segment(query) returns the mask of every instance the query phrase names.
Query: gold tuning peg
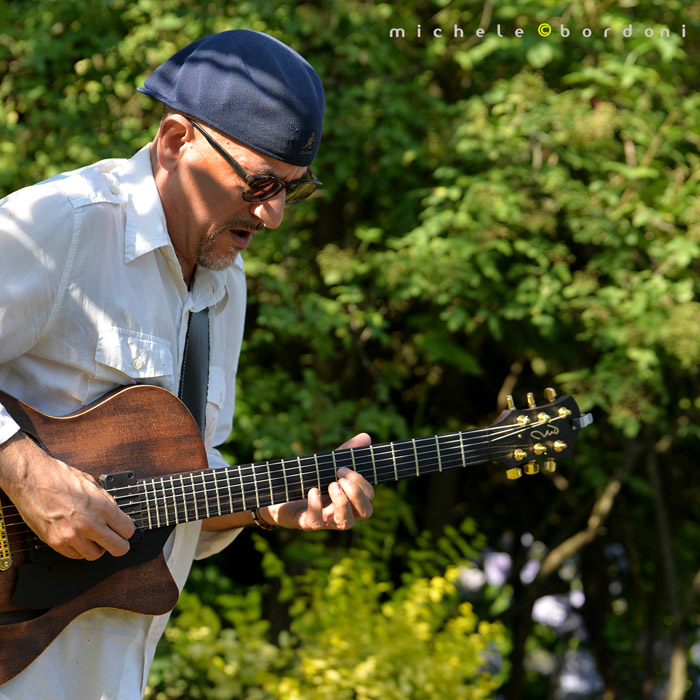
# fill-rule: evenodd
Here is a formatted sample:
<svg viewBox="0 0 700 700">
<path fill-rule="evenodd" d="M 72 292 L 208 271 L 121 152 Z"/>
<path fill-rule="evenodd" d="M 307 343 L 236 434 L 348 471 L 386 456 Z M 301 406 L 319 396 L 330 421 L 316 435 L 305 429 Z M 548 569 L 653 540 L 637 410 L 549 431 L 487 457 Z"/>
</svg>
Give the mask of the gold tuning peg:
<svg viewBox="0 0 700 700">
<path fill-rule="evenodd" d="M 552 402 L 556 399 L 557 395 L 557 393 L 555 389 L 551 387 L 547 387 L 546 389 L 545 387 L 544 393 L 546 400 L 551 403 Z"/>
<path fill-rule="evenodd" d="M 533 461 L 528 463 L 524 467 L 524 472 L 528 475 L 532 475 L 536 474 L 540 472 L 539 465 Z"/>
<path fill-rule="evenodd" d="M 549 459 L 544 462 L 543 466 L 544 470 L 550 473 L 554 473 L 556 470 L 556 464 L 555 460 L 551 459 Z"/>
<path fill-rule="evenodd" d="M 519 479 L 522 475 L 522 470 L 517 467 L 513 467 L 515 468 L 507 469 L 506 474 L 507 478 L 511 480 L 515 480 Z"/>
<path fill-rule="evenodd" d="M 506 398 L 506 404 L 508 409 L 511 410 L 515 409 L 515 404 L 512 395 L 508 395 Z"/>
<path fill-rule="evenodd" d="M 533 392 L 528 392 L 527 395 L 527 400 L 529 408 L 533 408 L 536 407 L 534 396 Z"/>
</svg>

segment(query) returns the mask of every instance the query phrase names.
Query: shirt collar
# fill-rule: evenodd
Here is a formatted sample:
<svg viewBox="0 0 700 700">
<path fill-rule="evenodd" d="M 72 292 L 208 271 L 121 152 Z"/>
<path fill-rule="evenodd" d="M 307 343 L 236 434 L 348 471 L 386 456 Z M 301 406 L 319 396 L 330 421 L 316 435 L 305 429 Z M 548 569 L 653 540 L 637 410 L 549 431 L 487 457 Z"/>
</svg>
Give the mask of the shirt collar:
<svg viewBox="0 0 700 700">
<path fill-rule="evenodd" d="M 126 196 L 125 263 L 129 263 L 137 258 L 158 248 L 172 245 L 168 234 L 163 208 L 153 176 L 150 159 L 149 143 L 123 164 L 115 174 L 119 179 L 121 189 Z"/>
<path fill-rule="evenodd" d="M 147 144 L 114 173 L 119 180 L 122 191 L 126 196 L 125 261 L 126 265 L 139 257 L 160 248 L 169 247 L 173 258 L 175 253 L 169 236 L 164 212 L 153 174 L 150 157 L 150 144 Z M 200 304 L 206 305 L 221 299 L 228 287 L 228 270 L 219 271 L 200 269 L 195 278 L 195 286 Z M 240 253 L 235 259 L 234 266 L 243 271 L 243 261 Z"/>
</svg>

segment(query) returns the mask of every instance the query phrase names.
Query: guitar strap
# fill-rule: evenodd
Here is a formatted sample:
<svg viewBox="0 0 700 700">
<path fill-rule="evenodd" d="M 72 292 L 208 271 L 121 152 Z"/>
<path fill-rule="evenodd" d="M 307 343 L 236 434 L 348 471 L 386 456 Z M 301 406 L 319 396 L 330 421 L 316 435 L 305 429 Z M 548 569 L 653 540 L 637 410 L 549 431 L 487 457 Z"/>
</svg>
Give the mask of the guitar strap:
<svg viewBox="0 0 700 700">
<path fill-rule="evenodd" d="M 209 309 L 205 307 L 202 311 L 190 313 L 185 343 L 178 396 L 188 408 L 198 425 L 201 435 L 204 437 L 209 374 L 209 352 L 210 348 L 209 327 Z"/>
</svg>

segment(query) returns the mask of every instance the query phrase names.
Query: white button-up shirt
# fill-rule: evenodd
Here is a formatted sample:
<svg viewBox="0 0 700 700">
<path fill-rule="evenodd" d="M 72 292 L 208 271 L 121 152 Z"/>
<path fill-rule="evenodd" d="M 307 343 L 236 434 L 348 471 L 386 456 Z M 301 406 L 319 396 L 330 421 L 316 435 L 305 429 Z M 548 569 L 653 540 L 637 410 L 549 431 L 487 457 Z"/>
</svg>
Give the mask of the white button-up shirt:
<svg viewBox="0 0 700 700">
<path fill-rule="evenodd" d="M 192 289 L 188 291 L 166 228 L 166 221 L 152 172 L 147 146 L 129 160 L 111 159 L 65 174 L 21 190 L 0 201 L 0 388 L 47 414 L 65 416 L 121 385 L 140 383 L 155 384 L 177 393 L 189 313 L 210 307 L 210 361 L 205 442 L 211 467 L 227 466 L 215 447 L 229 437 L 233 418 L 235 378 L 244 324 L 246 289 L 241 256 L 226 272 L 198 268 Z M 0 699 L 25 700 L 133 700 L 142 697 L 155 648 L 167 622 L 167 615 L 153 617 L 109 609 L 95 609 L 78 616 L 25 671 L 0 688 Z M 208 556 L 229 543 L 240 530 L 219 533 L 201 532 L 201 522 L 177 526 L 165 547 L 166 561 L 181 590 L 194 557 Z M 0 405 L 0 444 L 10 438 L 19 427 Z"/>
</svg>

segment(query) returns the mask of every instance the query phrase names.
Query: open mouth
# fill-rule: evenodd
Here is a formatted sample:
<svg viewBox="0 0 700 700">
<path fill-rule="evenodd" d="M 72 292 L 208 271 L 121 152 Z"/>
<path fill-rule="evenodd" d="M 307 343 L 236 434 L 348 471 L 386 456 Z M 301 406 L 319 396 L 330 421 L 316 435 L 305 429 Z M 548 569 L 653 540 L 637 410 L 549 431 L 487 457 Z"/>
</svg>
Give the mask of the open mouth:
<svg viewBox="0 0 700 700">
<path fill-rule="evenodd" d="M 230 234 L 234 241 L 236 246 L 242 249 L 246 249 L 250 243 L 251 240 L 254 234 L 252 231 L 244 229 L 228 229 L 229 234 Z"/>
</svg>

